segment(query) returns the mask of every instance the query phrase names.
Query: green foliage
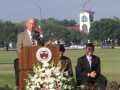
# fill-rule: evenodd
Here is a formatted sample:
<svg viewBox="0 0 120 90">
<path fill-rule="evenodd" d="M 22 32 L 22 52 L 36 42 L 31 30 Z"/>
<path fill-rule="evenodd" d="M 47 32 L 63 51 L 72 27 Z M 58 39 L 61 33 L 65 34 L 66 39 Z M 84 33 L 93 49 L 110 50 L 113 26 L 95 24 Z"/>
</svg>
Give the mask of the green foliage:
<svg viewBox="0 0 120 90">
<path fill-rule="evenodd" d="M 14 41 L 15 43 L 17 35 L 21 28 L 22 31 L 23 27 L 23 26 L 20 25 L 16 23 L 16 24 L 9 21 L 4 22 L 0 21 L 0 41 L 11 42 L 9 41 Z"/>
<path fill-rule="evenodd" d="M 102 19 L 98 21 L 96 21 L 93 23 L 92 24 L 91 31 L 89 35 L 89 37 L 93 40 L 99 40 L 97 41 L 107 40 L 109 38 L 113 40 L 117 40 L 120 39 L 120 20 L 115 18 L 111 19 Z"/>
<path fill-rule="evenodd" d="M 43 30 L 44 35 L 45 39 L 45 41 L 47 41 L 51 39 L 53 40 L 55 39 L 59 40 L 63 40 L 67 43 L 73 42 L 77 44 L 79 44 L 81 42 L 85 43 L 89 39 L 95 41 L 101 41 L 109 39 L 111 39 L 115 41 L 116 40 L 117 40 L 119 44 L 120 40 L 120 19 L 116 18 L 108 18 L 102 19 L 98 21 L 93 22 L 91 26 L 92 26 L 90 32 L 90 33 L 91 34 L 87 35 L 83 33 L 76 32 L 76 31 L 71 29 L 71 30 L 66 27 L 69 26 L 74 26 L 76 24 L 75 20 L 60 20 L 62 21 L 53 18 L 49 18 L 46 20 L 41 20 L 37 23 L 40 24 Z M 5 42 L 9 42 L 13 41 L 16 42 L 17 36 L 18 33 L 24 30 L 23 22 L 19 23 L 15 23 L 8 21 L 5 22 L 1 21 L 0 22 L 0 41 Z"/>
<path fill-rule="evenodd" d="M 43 26 L 45 27 L 41 27 L 44 29 L 44 35 L 46 40 L 52 39 L 63 40 L 66 42 L 76 41 L 80 41 L 80 33 L 73 30 L 69 30 L 63 25 L 65 24 L 55 19 L 51 18 L 50 17 L 47 21 L 47 23 Z"/>
<path fill-rule="evenodd" d="M 76 24 L 76 21 L 75 20 L 71 20 L 64 19 L 64 20 L 59 22 L 62 22 L 60 23 L 66 26 L 72 26 Z"/>
</svg>

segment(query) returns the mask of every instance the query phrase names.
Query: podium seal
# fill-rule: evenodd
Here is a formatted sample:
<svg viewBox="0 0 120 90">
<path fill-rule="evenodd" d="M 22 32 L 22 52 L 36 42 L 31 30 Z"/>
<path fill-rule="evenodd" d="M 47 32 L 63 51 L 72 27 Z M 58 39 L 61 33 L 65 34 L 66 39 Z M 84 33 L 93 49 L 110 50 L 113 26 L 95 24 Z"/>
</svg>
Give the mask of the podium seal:
<svg viewBox="0 0 120 90">
<path fill-rule="evenodd" d="M 36 57 L 38 61 L 42 63 L 46 63 L 50 61 L 52 58 L 52 53 L 50 49 L 46 47 L 42 47 L 38 49 L 36 53 Z"/>
</svg>

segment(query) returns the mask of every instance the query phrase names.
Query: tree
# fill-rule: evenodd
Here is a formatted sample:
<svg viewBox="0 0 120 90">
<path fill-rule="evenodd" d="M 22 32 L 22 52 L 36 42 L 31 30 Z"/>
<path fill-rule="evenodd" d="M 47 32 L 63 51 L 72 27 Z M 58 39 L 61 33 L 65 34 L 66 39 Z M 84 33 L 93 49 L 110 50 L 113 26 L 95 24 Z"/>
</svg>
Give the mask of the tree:
<svg viewBox="0 0 120 90">
<path fill-rule="evenodd" d="M 73 30 L 69 30 L 65 27 L 64 23 L 62 23 L 59 21 L 55 19 L 51 18 L 50 17 L 47 21 L 47 25 L 46 23 L 42 28 L 44 29 L 44 35 L 48 41 L 50 39 L 64 40 L 66 42 L 71 42 L 72 41 L 73 42 L 80 41 L 80 33 Z"/>
<path fill-rule="evenodd" d="M 119 39 L 120 31 L 120 20 L 116 18 L 111 19 L 109 18 L 107 19 L 102 19 L 98 21 L 93 22 L 92 25 L 91 30 L 89 36 L 90 39 L 94 41 L 101 41 L 109 39 L 108 38 L 113 40 L 118 39 Z"/>
</svg>

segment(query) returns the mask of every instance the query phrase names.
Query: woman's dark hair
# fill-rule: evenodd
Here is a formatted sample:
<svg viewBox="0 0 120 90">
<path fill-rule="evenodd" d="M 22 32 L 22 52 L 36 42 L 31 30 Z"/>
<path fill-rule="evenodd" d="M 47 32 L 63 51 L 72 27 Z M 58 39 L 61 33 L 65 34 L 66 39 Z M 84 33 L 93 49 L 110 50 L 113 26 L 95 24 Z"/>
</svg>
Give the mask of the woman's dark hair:
<svg viewBox="0 0 120 90">
<path fill-rule="evenodd" d="M 59 47 L 59 51 L 64 52 L 65 52 L 65 48 L 64 45 L 61 44 Z"/>
</svg>

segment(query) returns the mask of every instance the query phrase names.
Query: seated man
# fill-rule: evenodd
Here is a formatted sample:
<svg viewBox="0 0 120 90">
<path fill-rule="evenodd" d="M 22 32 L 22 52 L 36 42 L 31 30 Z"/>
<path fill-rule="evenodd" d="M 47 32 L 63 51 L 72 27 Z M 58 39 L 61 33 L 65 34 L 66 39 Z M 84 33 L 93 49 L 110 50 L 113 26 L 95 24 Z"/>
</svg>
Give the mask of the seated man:
<svg viewBox="0 0 120 90">
<path fill-rule="evenodd" d="M 105 90 L 105 89 L 107 82 L 106 78 L 105 77 L 101 75 L 100 59 L 98 56 L 97 56 L 92 53 L 94 53 L 94 49 L 95 49 L 93 44 L 92 43 L 88 43 L 87 45 L 86 43 L 85 51 L 85 55 L 79 58 L 78 59 L 77 65 L 76 68 L 76 75 L 77 85 L 81 87 L 82 88 L 86 87 L 84 86 L 94 85 L 100 88 L 100 90 Z"/>
</svg>

